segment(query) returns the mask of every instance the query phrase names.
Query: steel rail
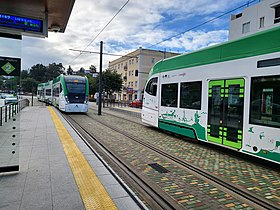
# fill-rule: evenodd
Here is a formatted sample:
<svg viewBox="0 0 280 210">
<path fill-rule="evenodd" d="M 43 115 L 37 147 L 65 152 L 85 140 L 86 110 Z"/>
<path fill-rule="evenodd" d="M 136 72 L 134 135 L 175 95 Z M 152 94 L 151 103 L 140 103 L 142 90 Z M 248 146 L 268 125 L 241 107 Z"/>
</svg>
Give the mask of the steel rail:
<svg viewBox="0 0 280 210">
<path fill-rule="evenodd" d="M 229 182 L 223 178 L 219 178 L 205 170 L 191 164 L 182 159 L 168 153 L 154 146 L 144 142 L 144 141 L 123 130 L 119 129 L 100 121 L 96 119 L 94 119 L 96 121 L 104 126 L 105 126 L 127 137 L 141 145 L 148 148 L 153 151 L 157 152 L 158 153 L 164 157 L 167 158 L 188 169 L 206 178 L 231 191 L 253 203 L 263 208 L 268 209 L 274 210 L 280 209 L 280 208 L 275 206 L 275 203 L 269 201 L 269 200 L 265 199 L 260 196 L 253 193 L 245 189 L 240 189 L 240 186 L 237 185 Z M 93 119 L 93 118 L 89 116 L 87 117 L 89 117 Z"/>
<path fill-rule="evenodd" d="M 133 180 L 132 184 L 137 184 L 141 189 L 143 191 L 148 195 L 148 200 L 145 201 L 154 209 L 177 210 L 184 209 L 184 208 L 164 192 L 164 193 L 158 191 L 163 191 L 155 185 L 151 185 L 148 179 L 140 175 L 136 170 L 129 166 L 123 161 L 113 153 L 111 152 L 109 148 L 102 144 L 100 140 L 92 135 L 88 130 L 84 128 L 75 121 L 71 116 L 67 115 L 63 115 L 64 119 L 73 127 L 80 136 L 87 140 L 91 140 L 88 143 L 92 146 L 91 142 L 108 158 L 128 177 Z"/>
</svg>

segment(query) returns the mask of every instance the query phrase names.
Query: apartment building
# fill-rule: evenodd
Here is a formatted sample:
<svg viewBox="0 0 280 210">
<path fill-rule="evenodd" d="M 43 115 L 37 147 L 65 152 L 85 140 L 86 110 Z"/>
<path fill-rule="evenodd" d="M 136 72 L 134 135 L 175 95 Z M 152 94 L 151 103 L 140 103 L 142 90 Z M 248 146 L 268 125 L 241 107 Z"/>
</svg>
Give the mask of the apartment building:
<svg viewBox="0 0 280 210">
<path fill-rule="evenodd" d="M 263 0 L 258 3 L 248 7 L 241 13 L 235 15 L 231 15 L 230 22 L 229 36 L 229 40 L 235 39 L 255 33 L 259 31 L 268 29 L 276 26 L 280 26 L 280 0 Z"/>
<path fill-rule="evenodd" d="M 114 94 L 116 100 L 129 101 L 127 100 L 142 99 L 143 97 L 143 91 L 146 80 L 151 69 L 155 63 L 165 58 L 168 58 L 173 56 L 180 55 L 178 53 L 166 52 L 148 49 L 144 49 L 140 47 L 140 48 L 117 59 L 109 62 L 108 68 L 116 71 L 122 75 L 123 82 L 123 86 L 122 91 Z"/>
</svg>

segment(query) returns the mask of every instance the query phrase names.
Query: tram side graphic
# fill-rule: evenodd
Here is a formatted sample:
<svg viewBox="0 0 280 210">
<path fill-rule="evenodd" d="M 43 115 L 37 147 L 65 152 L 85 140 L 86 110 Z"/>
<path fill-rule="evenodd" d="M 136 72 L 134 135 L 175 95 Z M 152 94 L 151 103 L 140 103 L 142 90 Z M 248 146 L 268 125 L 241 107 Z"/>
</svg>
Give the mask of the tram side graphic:
<svg viewBox="0 0 280 210">
<path fill-rule="evenodd" d="M 60 110 L 66 112 L 88 112 L 89 85 L 87 77 L 70 75 L 61 75 L 53 80 L 45 83 L 38 84 L 37 89 L 37 100 L 45 102 L 51 104 L 55 106 Z"/>
<path fill-rule="evenodd" d="M 280 26 L 241 39 L 210 47 L 194 52 L 159 61 L 151 70 L 145 86 L 142 113 L 142 121 L 147 124 L 188 137 L 229 148 L 280 164 L 280 40 Z"/>
</svg>

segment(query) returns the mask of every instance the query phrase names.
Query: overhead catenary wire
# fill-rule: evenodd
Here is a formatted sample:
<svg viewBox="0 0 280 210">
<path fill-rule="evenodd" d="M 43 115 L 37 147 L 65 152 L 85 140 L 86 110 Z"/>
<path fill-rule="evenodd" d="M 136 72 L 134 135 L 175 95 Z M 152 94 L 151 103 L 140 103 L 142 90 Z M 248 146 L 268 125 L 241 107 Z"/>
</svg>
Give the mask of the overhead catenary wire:
<svg viewBox="0 0 280 210">
<path fill-rule="evenodd" d="M 72 49 L 68 49 L 72 51 L 76 51 L 80 52 L 80 56 L 82 54 L 100 54 L 100 52 L 96 51 L 88 51 L 82 50 Z M 117 56 L 132 58 L 137 58 L 137 56 L 131 56 L 118 54 L 110 53 L 103 53 L 105 52 L 101 53 L 104 55 Z"/>
<path fill-rule="evenodd" d="M 109 21 L 100 31 L 89 43 L 84 49 L 83 51 L 85 51 L 96 39 L 106 28 L 115 18 L 122 10 L 129 2 L 131 0 L 127 0 L 125 3 L 117 12 Z M 81 53 L 73 59 L 70 63 L 70 64 L 74 62 L 81 54 Z"/>
<path fill-rule="evenodd" d="M 248 5 L 257 1 L 258 0 L 251 0 L 253 1 L 248 1 L 248 2 L 238 7 L 224 13 L 216 17 L 210 19 L 200 24 L 190 28 L 184 31 L 172 36 L 165 39 L 155 44 L 149 46 L 148 48 L 150 48 L 158 45 L 173 38 L 177 37 L 187 32 L 197 28 L 206 24 L 213 21 L 218 19 L 237 10 L 242 8 L 246 6 L 248 7 Z"/>
<path fill-rule="evenodd" d="M 248 1 L 240 6 L 226 12 L 216 17 L 210 19 L 200 24 L 190 28 L 184 31 L 172 36 L 165 39 L 155 44 L 149 46 L 146 48 L 151 48 L 158 45 L 175 37 L 177 37 L 187 32 L 202 26 L 213 21 L 218 19 L 224 16 L 233 12 L 246 6 L 248 7 L 249 5 L 257 1 L 258 0 L 251 0 L 253 1 Z M 90 42 L 84 49 L 85 50 L 79 50 L 69 49 L 71 50 L 80 52 L 80 54 L 73 59 L 70 63 L 74 62 L 80 55 L 86 53 L 90 53 L 99 54 L 99 52 L 95 52 L 85 51 L 87 48 L 87 47 L 91 45 L 93 41 L 97 40 L 96 39 L 105 29 L 113 20 L 121 11 L 128 3 L 131 0 L 127 0 L 126 2 L 111 19 L 101 30 Z M 120 55 L 107 53 L 103 53 L 103 54 L 115 56 L 130 57 L 128 56 Z"/>
</svg>

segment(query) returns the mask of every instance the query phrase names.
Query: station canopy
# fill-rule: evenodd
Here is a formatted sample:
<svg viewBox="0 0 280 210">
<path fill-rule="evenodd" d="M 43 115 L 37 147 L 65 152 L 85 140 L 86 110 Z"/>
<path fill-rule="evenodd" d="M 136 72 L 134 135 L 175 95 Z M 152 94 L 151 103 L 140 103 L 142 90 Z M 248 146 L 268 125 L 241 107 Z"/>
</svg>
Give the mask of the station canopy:
<svg viewBox="0 0 280 210">
<path fill-rule="evenodd" d="M 38 31 L 27 28 L 27 29 L 23 28 L 9 29 L 14 26 L 7 25 L 8 27 L 2 24 L 0 27 L 0 32 L 9 33 L 16 33 L 26 35 L 46 37 L 48 31 L 53 31 L 57 32 L 64 33 L 74 4 L 76 0 L 1 0 L 0 17 L 8 17 L 4 15 L 12 15 L 8 18 L 12 18 L 18 20 L 22 20 L 27 25 L 29 20 L 32 27 L 34 25 L 32 21 L 40 21 L 39 26 L 42 22 L 40 34 Z M 8 22 L 13 20 L 9 20 L 1 19 L 0 23 L 9 24 Z M 11 23 L 15 25 L 22 24 L 21 23 Z M 29 19 L 23 19 L 25 18 L 31 18 Z"/>
</svg>

